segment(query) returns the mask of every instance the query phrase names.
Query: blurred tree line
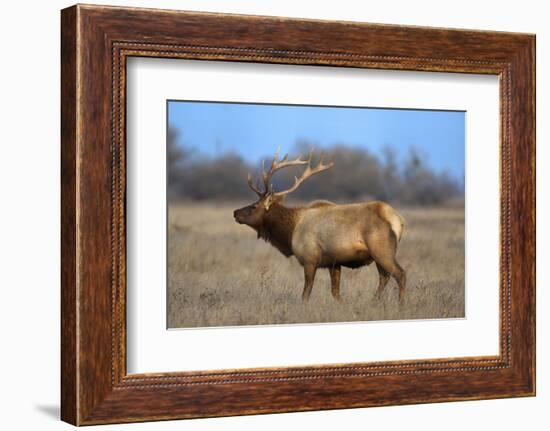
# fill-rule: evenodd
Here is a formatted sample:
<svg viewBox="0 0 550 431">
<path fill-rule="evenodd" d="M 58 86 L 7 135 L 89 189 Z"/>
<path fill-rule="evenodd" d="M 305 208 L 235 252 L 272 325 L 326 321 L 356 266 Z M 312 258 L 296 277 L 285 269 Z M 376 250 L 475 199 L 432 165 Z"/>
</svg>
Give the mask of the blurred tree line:
<svg viewBox="0 0 550 431">
<path fill-rule="evenodd" d="M 434 172 L 425 162 L 426 156 L 413 148 L 405 158 L 398 158 L 396 151 L 387 146 L 379 157 L 365 149 L 342 144 L 337 144 L 323 150 L 324 161 L 334 161 L 335 165 L 332 169 L 310 178 L 296 191 L 292 194 L 292 198 L 305 201 L 317 199 L 326 199 L 343 202 L 366 200 L 379 200 L 415 205 L 434 205 L 451 201 L 464 200 L 464 184 L 445 173 Z M 260 162 L 253 166 L 237 154 L 227 153 L 215 158 L 207 157 L 188 147 L 179 144 L 176 131 L 169 129 L 167 143 L 168 183 L 168 200 L 253 200 L 255 196 L 246 183 L 249 171 L 255 180 L 260 179 L 261 167 Z M 275 190 L 282 190 L 292 186 L 295 176 L 300 176 L 304 167 L 290 167 L 275 173 L 273 183 Z M 314 144 L 307 141 L 296 142 L 295 151 L 289 157 L 301 155 L 305 160 Z M 319 161 L 320 151 L 315 150 L 312 162 L 313 166 Z M 274 154 L 269 154 L 264 157 L 267 170 Z"/>
</svg>

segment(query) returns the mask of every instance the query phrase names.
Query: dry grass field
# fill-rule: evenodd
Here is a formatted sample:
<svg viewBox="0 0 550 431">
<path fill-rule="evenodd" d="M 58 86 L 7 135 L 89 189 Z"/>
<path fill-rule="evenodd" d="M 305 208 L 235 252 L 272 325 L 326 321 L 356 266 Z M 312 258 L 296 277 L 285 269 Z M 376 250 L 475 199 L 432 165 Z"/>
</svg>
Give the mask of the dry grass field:
<svg viewBox="0 0 550 431">
<path fill-rule="evenodd" d="M 328 270 L 318 270 L 310 302 L 302 304 L 303 270 L 294 257 L 286 258 L 269 244 L 256 238 L 256 233 L 248 227 L 234 222 L 232 212 L 244 204 L 238 202 L 225 204 L 203 203 L 189 203 L 169 206 L 168 261 L 168 324 L 169 328 L 302 323 L 464 317 L 464 208 L 403 208 L 396 206 L 406 220 L 404 235 L 398 248 L 397 259 L 407 272 L 408 281 L 403 304 L 398 304 L 397 283 L 391 278 L 381 299 L 374 298 L 378 282 L 378 273 L 374 264 L 355 270 L 343 268 L 341 286 L 342 302 L 337 302 L 331 297 Z"/>
</svg>

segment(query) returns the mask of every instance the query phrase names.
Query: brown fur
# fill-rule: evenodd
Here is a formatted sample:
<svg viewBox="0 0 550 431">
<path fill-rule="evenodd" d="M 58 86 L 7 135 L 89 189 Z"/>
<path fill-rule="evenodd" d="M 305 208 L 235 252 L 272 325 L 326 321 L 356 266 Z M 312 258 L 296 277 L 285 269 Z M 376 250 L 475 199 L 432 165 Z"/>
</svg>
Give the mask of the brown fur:
<svg viewBox="0 0 550 431">
<path fill-rule="evenodd" d="M 293 255 L 292 248 L 292 237 L 296 223 L 297 212 L 297 208 L 289 208 L 275 202 L 266 213 L 262 225 L 256 228 L 259 237 L 270 243 L 280 251 L 284 256 L 289 257 Z"/>
<path fill-rule="evenodd" d="M 406 274 L 395 259 L 397 245 L 403 233 L 404 218 L 385 202 L 373 202 L 358 204 L 338 205 L 328 201 L 315 201 L 305 206 L 292 208 L 283 205 L 282 201 L 266 195 L 256 203 L 235 211 L 234 215 L 237 222 L 249 225 L 257 232 L 258 236 L 271 244 L 287 257 L 295 256 L 304 268 L 305 285 L 302 297 L 306 302 L 311 293 L 317 268 L 327 268 L 331 276 L 331 291 L 335 299 L 340 299 L 340 278 L 341 266 L 356 268 L 375 262 L 380 275 L 380 281 L 377 293 L 379 298 L 391 274 L 399 284 L 399 296 L 401 300 L 405 287 Z"/>
<path fill-rule="evenodd" d="M 327 200 L 317 200 L 312 202 L 307 205 L 307 208 L 316 208 L 326 206 L 330 206 L 337 205 L 332 202 Z"/>
</svg>

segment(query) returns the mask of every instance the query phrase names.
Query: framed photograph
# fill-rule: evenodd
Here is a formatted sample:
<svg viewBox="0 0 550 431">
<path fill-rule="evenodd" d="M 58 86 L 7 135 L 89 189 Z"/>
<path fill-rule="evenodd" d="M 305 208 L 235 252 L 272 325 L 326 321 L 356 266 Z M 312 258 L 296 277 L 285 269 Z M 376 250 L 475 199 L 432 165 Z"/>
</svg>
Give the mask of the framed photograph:
<svg viewBox="0 0 550 431">
<path fill-rule="evenodd" d="M 61 11 L 62 87 L 62 346 L 61 417 L 66 422 L 82 425 L 528 396 L 535 395 L 535 35 L 524 34 L 81 5 Z"/>
</svg>

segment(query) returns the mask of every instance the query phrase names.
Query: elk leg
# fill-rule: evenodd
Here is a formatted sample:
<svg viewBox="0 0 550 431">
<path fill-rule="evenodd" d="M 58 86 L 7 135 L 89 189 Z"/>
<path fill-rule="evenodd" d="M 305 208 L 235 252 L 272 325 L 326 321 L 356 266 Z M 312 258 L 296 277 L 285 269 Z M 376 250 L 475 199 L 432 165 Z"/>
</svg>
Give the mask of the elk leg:
<svg viewBox="0 0 550 431">
<path fill-rule="evenodd" d="M 311 294 L 312 289 L 317 268 L 316 265 L 308 264 L 304 264 L 304 271 L 305 281 L 304 288 L 302 296 L 302 301 L 307 302 Z"/>
<path fill-rule="evenodd" d="M 397 262 L 395 259 L 387 259 L 377 262 L 389 273 L 390 273 L 397 282 L 399 287 L 399 299 L 400 303 L 403 299 L 406 283 L 406 273 Z"/>
<path fill-rule="evenodd" d="M 399 301 L 402 302 L 406 285 L 406 272 L 396 263 L 396 264 L 399 269 L 401 273 L 401 275 L 397 278 L 396 279 L 398 283 L 399 287 Z"/>
<path fill-rule="evenodd" d="M 329 267 L 329 269 L 331 280 L 331 291 L 333 298 L 339 301 L 341 300 L 340 293 L 340 286 L 341 266 L 339 265 L 335 265 L 337 266 Z"/>
<path fill-rule="evenodd" d="M 397 245 L 397 241 L 392 232 L 388 232 L 388 236 L 384 242 L 381 237 L 377 236 L 369 239 L 373 239 L 368 244 L 370 252 L 376 263 L 382 267 L 386 271 L 397 281 L 399 288 L 399 301 L 401 302 L 403 299 L 406 283 L 406 274 L 402 267 L 398 263 L 395 257 Z"/>
<path fill-rule="evenodd" d="M 406 283 L 406 274 L 402 267 L 397 262 L 394 256 L 393 263 L 393 272 L 390 272 L 394 278 L 397 282 L 399 287 L 399 302 L 401 303 L 403 300 Z"/>
<path fill-rule="evenodd" d="M 379 283 L 376 294 L 375 293 L 375 298 L 379 300 L 380 299 L 385 287 L 389 281 L 390 275 L 380 264 L 376 263 L 377 269 L 379 273 Z"/>
</svg>

